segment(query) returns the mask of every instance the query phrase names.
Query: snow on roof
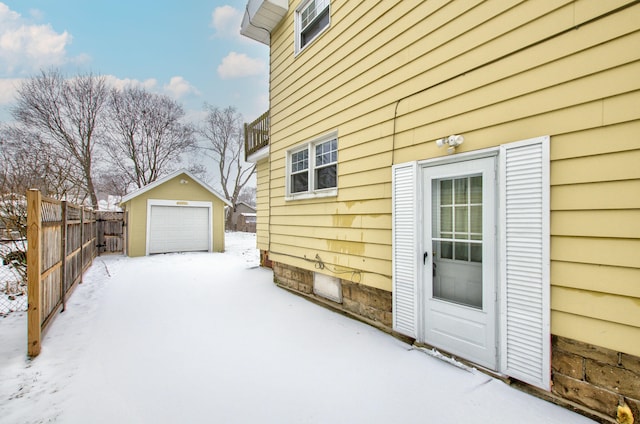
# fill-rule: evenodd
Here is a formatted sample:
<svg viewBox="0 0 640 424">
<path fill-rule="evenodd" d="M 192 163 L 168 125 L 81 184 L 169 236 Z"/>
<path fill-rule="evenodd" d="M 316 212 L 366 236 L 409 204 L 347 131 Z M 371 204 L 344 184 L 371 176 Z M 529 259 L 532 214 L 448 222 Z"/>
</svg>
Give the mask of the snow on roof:
<svg viewBox="0 0 640 424">
<path fill-rule="evenodd" d="M 240 202 L 236 204 L 239 205 L 243 205 L 253 210 L 256 210 L 256 206 L 250 204 L 245 202 Z"/>
<path fill-rule="evenodd" d="M 120 196 L 116 196 L 108 195 L 107 199 L 99 200 L 98 205 L 100 211 L 111 211 L 122 212 L 121 208 L 118 206 L 121 201 Z"/>
</svg>

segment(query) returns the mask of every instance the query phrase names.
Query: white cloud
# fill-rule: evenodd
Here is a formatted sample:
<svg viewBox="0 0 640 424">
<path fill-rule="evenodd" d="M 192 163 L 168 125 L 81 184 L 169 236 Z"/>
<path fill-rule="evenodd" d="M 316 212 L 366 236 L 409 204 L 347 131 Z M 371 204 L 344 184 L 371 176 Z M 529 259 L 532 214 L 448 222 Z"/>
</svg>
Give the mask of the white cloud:
<svg viewBox="0 0 640 424">
<path fill-rule="evenodd" d="M 14 102 L 18 86 L 22 83 L 23 79 L 0 79 L 0 105 L 6 105 Z"/>
<path fill-rule="evenodd" d="M 119 78 L 112 75 L 105 76 L 108 85 L 118 89 L 122 89 L 132 87 L 139 87 L 149 91 L 158 93 L 161 92 L 175 99 L 178 99 L 188 94 L 192 94 L 199 95 L 200 93 L 197 89 L 181 76 L 175 76 L 171 78 L 169 82 L 160 87 L 156 78 L 150 78 L 145 80 L 141 80 L 125 78 Z"/>
<path fill-rule="evenodd" d="M 241 78 L 251 76 L 255 76 L 263 74 L 267 68 L 265 62 L 260 59 L 252 58 L 242 53 L 230 52 L 227 56 L 222 59 L 222 63 L 217 67 L 218 75 L 223 79 Z"/>
<path fill-rule="evenodd" d="M 20 15 L 16 12 L 10 10 L 8 6 L 1 2 L 0 3 L 0 23 L 3 23 L 19 19 Z"/>
<path fill-rule="evenodd" d="M 129 87 L 140 87 L 151 91 L 155 89 L 157 85 L 157 79 L 151 78 L 142 81 L 134 79 L 124 78 L 125 79 L 118 78 L 112 75 L 107 75 L 105 76 L 107 84 L 117 89 L 121 89 Z"/>
<path fill-rule="evenodd" d="M 72 42 L 72 36 L 67 32 L 58 33 L 49 24 L 41 25 L 32 24 L 18 13 L 10 9 L 5 3 L 0 3 L 0 70 L 9 73 L 20 72 L 24 73 L 33 71 L 43 67 L 60 65 L 68 61 L 66 47 Z"/>
<path fill-rule="evenodd" d="M 242 12 L 228 5 L 226 5 L 215 8 L 212 14 L 211 26 L 216 30 L 216 35 L 224 37 L 240 37 L 239 32 L 243 15 Z"/>
<path fill-rule="evenodd" d="M 175 76 L 171 78 L 169 83 L 163 86 L 165 92 L 169 95 L 176 99 L 178 99 L 188 94 L 200 94 L 197 89 L 181 76 Z"/>
</svg>

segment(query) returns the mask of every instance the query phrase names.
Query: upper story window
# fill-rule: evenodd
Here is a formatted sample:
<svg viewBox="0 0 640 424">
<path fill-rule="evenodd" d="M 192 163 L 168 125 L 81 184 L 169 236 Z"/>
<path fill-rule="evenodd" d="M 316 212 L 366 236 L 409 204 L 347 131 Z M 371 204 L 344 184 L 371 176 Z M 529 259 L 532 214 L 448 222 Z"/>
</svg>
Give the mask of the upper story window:
<svg viewBox="0 0 640 424">
<path fill-rule="evenodd" d="M 327 196 L 333 196 L 337 194 L 337 163 L 338 141 L 336 135 L 332 134 L 289 151 L 287 155 L 287 198 L 290 200 L 294 199 Z"/>
<path fill-rule="evenodd" d="M 296 40 L 295 44 L 297 53 L 304 49 L 307 45 L 328 27 L 330 22 L 329 13 L 330 0 L 304 0 L 296 10 L 295 15 Z"/>
</svg>

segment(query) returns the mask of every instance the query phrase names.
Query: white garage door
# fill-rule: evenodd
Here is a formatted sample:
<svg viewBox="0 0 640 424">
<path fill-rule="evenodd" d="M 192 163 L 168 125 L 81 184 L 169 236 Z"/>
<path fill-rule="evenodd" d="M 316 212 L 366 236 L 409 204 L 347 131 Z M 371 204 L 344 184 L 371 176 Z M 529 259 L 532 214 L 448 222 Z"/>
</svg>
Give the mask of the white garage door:
<svg viewBox="0 0 640 424">
<path fill-rule="evenodd" d="M 211 232 L 209 226 L 209 207 L 201 207 L 165 206 L 152 205 L 150 210 L 149 241 L 149 254 L 173 252 L 200 251 L 208 251 Z"/>
</svg>

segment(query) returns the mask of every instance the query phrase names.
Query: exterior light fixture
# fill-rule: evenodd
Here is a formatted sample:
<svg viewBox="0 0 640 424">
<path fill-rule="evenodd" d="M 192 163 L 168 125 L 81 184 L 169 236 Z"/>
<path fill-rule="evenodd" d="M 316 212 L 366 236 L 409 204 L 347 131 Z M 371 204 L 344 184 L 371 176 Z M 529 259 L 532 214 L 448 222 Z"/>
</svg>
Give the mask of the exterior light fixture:
<svg viewBox="0 0 640 424">
<path fill-rule="evenodd" d="M 464 141 L 464 137 L 461 135 L 450 135 L 450 136 L 436 140 L 436 145 L 439 147 L 448 146 L 447 151 L 448 154 L 452 154 L 457 146 L 461 145 Z"/>
</svg>

